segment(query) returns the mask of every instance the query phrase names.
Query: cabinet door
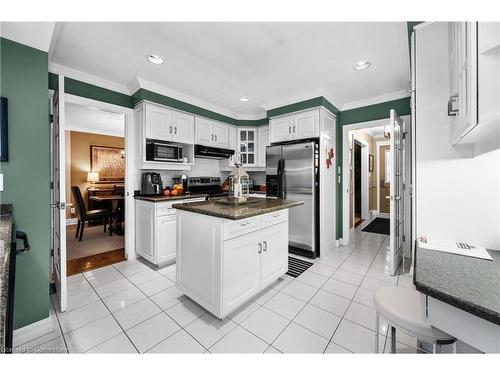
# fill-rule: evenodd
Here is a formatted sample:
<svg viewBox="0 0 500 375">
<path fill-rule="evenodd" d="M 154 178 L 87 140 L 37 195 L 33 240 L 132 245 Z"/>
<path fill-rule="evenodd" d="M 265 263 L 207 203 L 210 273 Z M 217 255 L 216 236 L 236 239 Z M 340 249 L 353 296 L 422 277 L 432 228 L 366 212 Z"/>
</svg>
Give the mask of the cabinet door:
<svg viewBox="0 0 500 375">
<path fill-rule="evenodd" d="M 288 266 L 288 221 L 273 225 L 260 231 L 262 245 L 261 268 L 261 287 L 262 289 L 273 283 L 275 281 L 281 276 L 287 272 Z"/>
<path fill-rule="evenodd" d="M 228 125 L 214 122 L 213 124 L 214 144 L 215 147 L 226 148 L 228 147 L 228 140 L 229 134 Z"/>
<path fill-rule="evenodd" d="M 293 140 L 292 125 L 293 120 L 292 116 L 285 116 L 274 119 L 270 121 L 270 141 L 271 143 Z"/>
<path fill-rule="evenodd" d="M 265 167 L 266 165 L 266 148 L 269 144 L 269 126 L 263 126 L 258 128 L 258 149 L 257 166 L 261 167 Z"/>
<path fill-rule="evenodd" d="M 135 206 L 136 207 L 135 218 L 135 247 L 138 254 L 151 262 L 155 263 L 154 254 L 154 236 L 155 212 L 154 203 L 145 203 L 137 200 Z"/>
<path fill-rule="evenodd" d="M 213 146 L 214 135 L 213 132 L 213 121 L 203 118 L 197 117 L 195 119 L 195 143 L 208 146 Z"/>
<path fill-rule="evenodd" d="M 228 126 L 228 147 L 229 149 L 237 151 L 237 131 L 236 127 L 232 126 Z"/>
<path fill-rule="evenodd" d="M 173 128 L 172 123 L 172 111 L 165 108 L 153 105 L 148 103 L 146 106 L 146 127 L 145 132 L 146 138 L 153 139 L 164 140 L 168 141 L 172 139 Z"/>
<path fill-rule="evenodd" d="M 194 144 L 194 116 L 189 114 L 175 111 L 173 113 L 173 141 L 190 144 Z"/>
<path fill-rule="evenodd" d="M 158 217 L 156 221 L 156 241 L 155 245 L 156 257 L 156 264 L 162 263 L 168 261 L 174 260 L 176 255 L 176 215 L 167 215 L 169 216 Z"/>
<path fill-rule="evenodd" d="M 237 152 L 241 153 L 242 163 L 246 166 L 257 166 L 257 128 L 243 128 L 238 130 L 238 137 L 239 149 Z"/>
<path fill-rule="evenodd" d="M 295 114 L 293 117 L 293 122 L 292 131 L 295 139 L 303 139 L 317 137 L 319 136 L 319 110 L 314 110 Z"/>
<path fill-rule="evenodd" d="M 254 295 L 260 290 L 260 267 L 259 240 L 259 232 L 255 232 L 241 236 L 223 242 L 223 278 L 222 282 L 223 298 L 223 313 L 224 315 L 238 307 Z"/>
</svg>

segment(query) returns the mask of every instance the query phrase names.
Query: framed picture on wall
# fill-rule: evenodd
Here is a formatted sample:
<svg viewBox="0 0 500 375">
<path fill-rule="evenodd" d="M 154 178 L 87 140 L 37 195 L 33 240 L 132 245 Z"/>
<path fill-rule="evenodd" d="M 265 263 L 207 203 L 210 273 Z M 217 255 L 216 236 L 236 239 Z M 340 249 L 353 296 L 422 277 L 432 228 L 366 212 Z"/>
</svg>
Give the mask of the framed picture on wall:
<svg viewBox="0 0 500 375">
<path fill-rule="evenodd" d="M 374 169 L 374 156 L 371 154 L 369 154 L 369 165 L 368 163 L 369 168 L 369 172 L 372 172 Z"/>
<path fill-rule="evenodd" d="M 91 171 L 99 173 L 99 182 L 119 182 L 124 181 L 125 172 L 124 149 L 122 148 L 103 146 L 90 145 Z"/>
<path fill-rule="evenodd" d="M 0 161 L 9 161 L 8 146 L 8 111 L 7 113 L 8 103 L 7 98 L 3 97 L 0 97 Z"/>
</svg>

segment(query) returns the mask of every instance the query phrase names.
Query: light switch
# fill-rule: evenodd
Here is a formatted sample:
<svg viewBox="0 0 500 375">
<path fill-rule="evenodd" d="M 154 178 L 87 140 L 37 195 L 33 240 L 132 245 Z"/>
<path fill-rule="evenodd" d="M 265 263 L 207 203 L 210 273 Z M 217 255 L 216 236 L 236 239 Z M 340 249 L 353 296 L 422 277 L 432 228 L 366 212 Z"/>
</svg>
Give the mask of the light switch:
<svg viewBox="0 0 500 375">
<path fill-rule="evenodd" d="M 3 192 L 4 188 L 3 187 L 3 173 L 0 173 L 0 192 Z"/>
</svg>

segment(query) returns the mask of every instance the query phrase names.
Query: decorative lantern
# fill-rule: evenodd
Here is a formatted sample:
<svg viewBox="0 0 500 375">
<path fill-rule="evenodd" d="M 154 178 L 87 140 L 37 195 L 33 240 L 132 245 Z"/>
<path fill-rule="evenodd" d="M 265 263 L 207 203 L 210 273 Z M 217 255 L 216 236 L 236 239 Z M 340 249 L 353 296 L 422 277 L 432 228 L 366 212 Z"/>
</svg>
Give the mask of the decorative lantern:
<svg viewBox="0 0 500 375">
<path fill-rule="evenodd" d="M 249 177 L 246 171 L 242 167 L 241 159 L 239 161 L 235 161 L 235 167 L 232 171 L 229 176 L 229 195 L 228 200 L 235 204 L 246 204 L 249 194 L 250 187 L 249 184 Z M 238 160 L 238 156 L 234 159 Z"/>
</svg>

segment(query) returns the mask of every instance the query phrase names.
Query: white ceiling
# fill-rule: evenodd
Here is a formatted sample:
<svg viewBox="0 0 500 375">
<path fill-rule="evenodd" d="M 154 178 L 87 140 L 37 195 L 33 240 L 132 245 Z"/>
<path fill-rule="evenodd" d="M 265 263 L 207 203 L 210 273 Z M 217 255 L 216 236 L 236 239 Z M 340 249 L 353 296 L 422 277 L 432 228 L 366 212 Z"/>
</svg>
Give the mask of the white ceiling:
<svg viewBox="0 0 500 375">
<path fill-rule="evenodd" d="M 196 105 L 206 103 L 214 108 L 223 108 L 226 114 L 241 118 L 259 118 L 267 109 L 322 95 L 339 108 L 364 105 L 404 96 L 408 89 L 409 73 L 408 40 L 405 22 L 255 23 L 187 23 L 163 22 L 159 23 L 75 22 L 57 23 L 51 47 L 51 63 L 65 66 L 115 83 L 125 87 L 138 78 L 179 94 L 180 99 L 196 98 Z M 372 64 L 371 68 L 356 73 L 352 66 L 360 60 L 369 60 Z M 146 54 L 159 54 L 166 62 L 161 65 L 154 65 L 146 61 Z M 240 96 L 248 96 L 251 101 L 244 103 L 239 101 Z"/>
<path fill-rule="evenodd" d="M 47 52 L 49 49 L 55 26 L 55 22 L 0 22 L 0 35 L 6 38 L 31 47 Z"/>
<path fill-rule="evenodd" d="M 114 136 L 124 137 L 124 115 L 105 111 L 96 108 L 70 103 L 66 103 L 65 111 L 66 129 L 76 131 Z"/>
<path fill-rule="evenodd" d="M 384 137 L 384 126 L 376 126 L 378 127 L 365 128 L 361 130 L 363 130 L 371 136 L 371 137 L 376 138 Z"/>
</svg>

